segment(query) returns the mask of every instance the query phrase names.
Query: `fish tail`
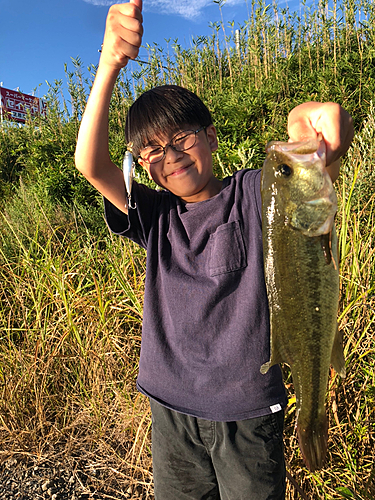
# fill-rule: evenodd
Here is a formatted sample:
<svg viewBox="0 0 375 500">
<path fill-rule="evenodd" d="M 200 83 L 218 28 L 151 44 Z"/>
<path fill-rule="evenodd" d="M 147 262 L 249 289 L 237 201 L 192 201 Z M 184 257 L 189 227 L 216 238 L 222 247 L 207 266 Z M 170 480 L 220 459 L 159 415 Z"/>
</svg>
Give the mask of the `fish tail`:
<svg viewBox="0 0 375 500">
<path fill-rule="evenodd" d="M 297 422 L 297 432 L 300 448 L 306 465 L 309 470 L 312 471 L 319 469 L 323 466 L 325 459 L 327 450 L 328 432 L 328 422 L 325 410 L 316 420 L 308 425 L 303 425 L 303 423 Z"/>
</svg>

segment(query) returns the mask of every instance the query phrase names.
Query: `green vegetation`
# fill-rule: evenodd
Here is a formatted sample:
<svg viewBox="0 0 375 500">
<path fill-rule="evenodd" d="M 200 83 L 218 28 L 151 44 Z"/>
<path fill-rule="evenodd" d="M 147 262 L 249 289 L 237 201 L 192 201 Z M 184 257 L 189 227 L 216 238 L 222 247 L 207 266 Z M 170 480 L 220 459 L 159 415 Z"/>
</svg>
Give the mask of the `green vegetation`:
<svg viewBox="0 0 375 500">
<path fill-rule="evenodd" d="M 145 268 L 144 252 L 129 242 L 110 236 L 104 224 L 100 198 L 74 168 L 73 158 L 79 123 L 96 68 L 84 72 L 80 60 L 73 60 L 74 71 L 66 70 L 71 109 L 61 96 L 63 83 L 59 81 L 50 86 L 47 118 L 21 128 L 7 127 L 0 128 L 0 192 L 2 211 L 0 222 L 0 439 L 2 456 L 18 453 L 42 457 L 64 450 L 69 454 L 87 453 L 108 475 L 108 484 L 119 490 L 135 483 L 143 489 L 144 498 L 152 498 L 148 402 L 135 389 L 141 330 L 142 298 Z M 256 2 L 249 4 L 249 19 L 241 25 L 212 23 L 212 36 L 193 39 L 190 49 L 181 47 L 175 39 L 166 51 L 156 45 L 147 47 L 150 64 L 140 66 L 132 62 L 120 75 L 113 96 L 110 114 L 110 151 L 119 166 L 125 149 L 123 131 L 127 109 L 137 94 L 157 84 L 174 83 L 186 86 L 202 97 L 213 113 L 220 138 L 219 152 L 214 156 L 216 173 L 221 176 L 243 167 L 260 168 L 267 140 L 285 140 L 287 112 L 302 101 L 314 100 L 339 102 L 353 115 L 357 134 L 342 166 L 342 174 L 336 185 L 339 201 L 337 221 L 341 259 L 341 298 L 338 324 L 343 333 L 348 376 L 343 382 L 332 372 L 327 403 L 330 422 L 330 438 L 326 469 L 312 474 L 307 471 L 301 459 L 294 428 L 295 409 L 289 371 L 284 370 L 290 399 L 286 420 L 286 451 L 289 475 L 287 499 L 346 498 L 361 500 L 375 498 L 375 232 L 375 111 L 372 101 L 375 91 L 375 6 L 371 0 L 348 0 L 328 6 L 319 0 L 315 8 L 303 5 L 298 13 Z M 218 19 L 225 5 L 218 0 Z M 140 170 L 138 176 L 147 182 Z"/>
</svg>

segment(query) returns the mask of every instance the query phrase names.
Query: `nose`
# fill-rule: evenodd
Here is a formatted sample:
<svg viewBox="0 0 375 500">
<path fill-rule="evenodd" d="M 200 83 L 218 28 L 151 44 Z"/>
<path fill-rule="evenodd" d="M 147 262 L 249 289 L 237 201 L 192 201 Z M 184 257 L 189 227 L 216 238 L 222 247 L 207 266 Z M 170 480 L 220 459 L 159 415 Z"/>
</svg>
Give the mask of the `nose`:
<svg viewBox="0 0 375 500">
<path fill-rule="evenodd" d="M 164 147 L 165 156 L 165 160 L 167 163 L 176 161 L 178 159 L 182 157 L 183 153 L 183 151 L 179 151 L 174 148 L 173 145 L 169 144 Z"/>
</svg>

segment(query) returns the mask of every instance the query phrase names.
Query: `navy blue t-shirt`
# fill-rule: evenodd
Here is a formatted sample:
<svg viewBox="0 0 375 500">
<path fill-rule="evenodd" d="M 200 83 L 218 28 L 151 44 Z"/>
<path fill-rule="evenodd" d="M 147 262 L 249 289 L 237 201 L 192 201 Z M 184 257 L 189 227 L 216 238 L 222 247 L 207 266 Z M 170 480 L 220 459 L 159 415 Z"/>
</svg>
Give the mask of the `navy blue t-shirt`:
<svg viewBox="0 0 375 500">
<path fill-rule="evenodd" d="M 260 170 L 242 170 L 224 180 L 221 191 L 214 197 L 198 203 L 186 203 L 168 191 L 156 191 L 134 182 L 132 196 L 137 209 L 130 209 L 128 217 L 105 199 L 105 210 L 108 227 L 115 233 L 129 238 L 147 250 L 147 258 L 142 339 L 137 387 L 143 393 L 169 408 L 190 415 L 215 421 L 235 421 L 264 415 L 284 408 L 287 400 L 279 366 L 274 366 L 264 375 L 260 373 L 260 366 L 270 359 L 269 315 L 264 276 L 261 221 Z"/>
</svg>

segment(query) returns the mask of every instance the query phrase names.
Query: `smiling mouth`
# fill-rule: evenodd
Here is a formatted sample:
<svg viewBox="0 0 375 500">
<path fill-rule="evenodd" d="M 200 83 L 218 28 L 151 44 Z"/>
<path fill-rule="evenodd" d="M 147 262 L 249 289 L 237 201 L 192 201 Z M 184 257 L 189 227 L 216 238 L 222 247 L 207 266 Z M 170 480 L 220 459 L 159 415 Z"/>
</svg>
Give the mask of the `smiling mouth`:
<svg viewBox="0 0 375 500">
<path fill-rule="evenodd" d="M 182 167 L 179 168 L 168 174 L 167 177 L 174 177 L 178 176 L 182 174 L 192 166 L 192 164 L 189 164 L 189 165 Z"/>
</svg>

